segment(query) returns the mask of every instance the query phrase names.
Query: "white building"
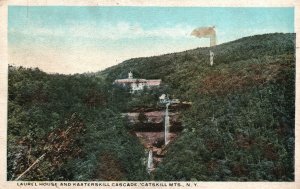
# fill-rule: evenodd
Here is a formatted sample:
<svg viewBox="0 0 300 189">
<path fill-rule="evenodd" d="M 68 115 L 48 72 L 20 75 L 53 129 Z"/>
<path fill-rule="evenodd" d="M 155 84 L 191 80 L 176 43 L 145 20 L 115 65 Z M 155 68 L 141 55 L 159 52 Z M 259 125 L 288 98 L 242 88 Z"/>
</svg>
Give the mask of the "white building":
<svg viewBox="0 0 300 189">
<path fill-rule="evenodd" d="M 150 80 L 134 78 L 133 77 L 132 71 L 128 73 L 128 78 L 126 79 L 118 79 L 114 81 L 114 84 L 118 84 L 124 86 L 130 86 L 131 88 L 131 93 L 134 93 L 136 91 L 140 91 L 144 89 L 146 87 L 150 88 L 152 87 L 156 87 L 160 85 L 161 81 L 161 79 L 157 80 Z"/>
</svg>

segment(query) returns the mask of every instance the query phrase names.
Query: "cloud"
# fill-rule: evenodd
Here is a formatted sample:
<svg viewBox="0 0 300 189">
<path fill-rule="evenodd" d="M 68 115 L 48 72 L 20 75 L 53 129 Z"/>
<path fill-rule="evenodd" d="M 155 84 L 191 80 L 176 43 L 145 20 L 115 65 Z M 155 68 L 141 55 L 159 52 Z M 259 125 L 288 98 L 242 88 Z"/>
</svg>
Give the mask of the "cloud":
<svg viewBox="0 0 300 189">
<path fill-rule="evenodd" d="M 210 38 L 210 46 L 215 46 L 216 44 L 216 33 L 214 25 L 213 27 L 201 27 L 194 29 L 191 33 L 192 36 L 195 36 L 199 38 Z"/>
<path fill-rule="evenodd" d="M 187 25 L 178 25 L 167 27 L 145 28 L 140 25 L 127 22 L 109 23 L 79 23 L 75 22 L 68 23 L 64 26 L 48 27 L 40 27 L 40 25 L 29 25 L 21 28 L 9 28 L 9 38 L 16 38 L 9 41 L 9 64 L 20 65 L 27 67 L 38 67 L 47 72 L 70 73 L 80 73 L 90 71 L 95 71 L 102 70 L 108 67 L 119 63 L 127 59 L 138 57 L 152 56 L 167 53 L 176 52 L 193 48 L 198 46 L 203 42 L 194 39 L 190 34 L 194 27 Z M 136 42 L 123 43 L 120 39 L 134 39 Z M 148 40 L 144 41 L 145 38 L 154 38 L 159 40 Z"/>
<path fill-rule="evenodd" d="M 106 47 L 88 47 L 77 45 L 70 45 L 70 47 L 51 46 L 44 44 L 25 45 L 21 46 L 17 44 L 10 44 L 8 51 L 8 59 L 9 64 L 27 67 L 38 67 L 44 71 L 52 73 L 63 73 L 67 74 L 72 73 L 78 73 L 98 71 L 117 64 L 128 59 L 138 57 L 144 57 L 182 51 L 195 48 L 201 44 L 204 40 L 192 40 L 192 43 L 180 43 L 176 40 L 172 40 L 167 43 L 163 43 L 164 39 L 159 42 L 149 45 L 127 45 L 117 50 L 106 49 Z"/>
<path fill-rule="evenodd" d="M 123 60 L 115 59 L 119 57 L 116 57 L 113 53 L 98 51 L 95 49 L 62 49 L 58 50 L 52 47 L 40 46 L 25 48 L 21 48 L 13 46 L 8 49 L 8 60 L 9 64 L 20 66 L 29 67 L 38 67 L 43 70 L 50 73 L 63 73 L 67 74 L 74 73 L 81 73 L 91 71 L 97 71 L 116 64 Z"/>
<path fill-rule="evenodd" d="M 201 38 L 203 37 L 207 37 L 209 38 L 216 35 L 215 27 L 201 27 L 194 29 L 191 33 L 191 35 Z"/>
<path fill-rule="evenodd" d="M 88 38 L 104 40 L 134 39 L 147 37 L 164 38 L 189 38 L 190 33 L 194 27 L 192 26 L 180 24 L 173 26 L 166 27 L 148 28 L 143 28 L 141 25 L 127 22 L 109 23 L 98 23 L 100 24 L 92 23 L 77 23 L 73 22 L 63 27 L 52 28 L 48 27 L 41 27 L 34 25 L 30 25 L 25 27 L 21 30 L 17 30 L 14 28 L 9 28 L 9 34 L 12 35 L 16 34 L 29 36 L 36 37 L 64 37 L 68 38 L 72 37 L 77 38 Z"/>
</svg>

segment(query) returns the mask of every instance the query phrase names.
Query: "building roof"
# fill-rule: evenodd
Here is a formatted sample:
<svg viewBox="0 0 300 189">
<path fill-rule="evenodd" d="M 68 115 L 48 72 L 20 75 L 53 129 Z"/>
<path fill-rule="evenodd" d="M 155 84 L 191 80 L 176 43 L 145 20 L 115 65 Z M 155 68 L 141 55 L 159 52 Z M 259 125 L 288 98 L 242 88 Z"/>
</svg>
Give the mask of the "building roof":
<svg viewBox="0 0 300 189">
<path fill-rule="evenodd" d="M 160 85 L 161 81 L 161 79 L 157 80 L 147 80 L 147 84 L 151 86 L 156 86 Z"/>
<path fill-rule="evenodd" d="M 157 80 L 153 80 L 139 79 L 118 79 L 113 82 L 115 83 L 123 84 L 138 83 L 144 83 L 150 86 L 159 86 L 161 82 L 161 79 Z"/>
<path fill-rule="evenodd" d="M 114 83 L 138 83 L 136 82 L 140 83 L 142 82 L 146 83 L 148 81 L 144 79 L 118 79 L 114 81 L 116 82 Z"/>
</svg>

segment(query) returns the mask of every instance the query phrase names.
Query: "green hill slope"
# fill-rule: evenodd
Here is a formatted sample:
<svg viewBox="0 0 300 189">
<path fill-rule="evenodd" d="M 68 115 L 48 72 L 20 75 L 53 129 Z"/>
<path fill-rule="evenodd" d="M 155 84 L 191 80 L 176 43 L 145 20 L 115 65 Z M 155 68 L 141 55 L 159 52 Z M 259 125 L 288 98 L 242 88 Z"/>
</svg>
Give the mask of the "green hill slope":
<svg viewBox="0 0 300 189">
<path fill-rule="evenodd" d="M 112 101 L 110 97 L 119 97 L 108 90 L 111 85 L 107 86 L 100 78 L 82 74 L 68 76 L 56 74 L 47 74 L 37 69 L 27 69 L 20 67 L 16 68 L 10 66 L 8 80 L 8 115 L 7 180 L 15 180 L 40 157 L 44 154 L 43 158 L 19 180 L 64 180 L 82 181 L 97 180 L 144 180 L 148 177 L 142 161 L 144 157 L 143 147 L 139 144 L 138 140 L 128 133 L 127 125 L 121 117 L 116 104 Z M 122 91 L 114 92 L 120 96 L 127 97 Z"/>
<path fill-rule="evenodd" d="M 107 69 L 99 74 L 106 77 L 107 83 L 112 83 L 114 79 L 127 77 L 127 73 L 131 70 L 137 78 L 156 79 L 161 78 L 163 82 L 163 90 L 159 91 L 167 93 L 174 97 L 194 102 L 192 108 L 184 113 L 183 123 L 184 130 L 179 138 L 169 146 L 167 156 L 154 173 L 154 179 L 161 180 L 294 180 L 294 133 L 295 47 L 295 35 L 275 33 L 248 37 L 209 48 L 200 48 L 183 52 L 152 57 L 131 59 L 113 67 Z M 209 66 L 209 49 L 215 53 L 214 66 Z M 154 103 L 159 94 L 152 96 Z"/>
<path fill-rule="evenodd" d="M 279 181 L 292 181 L 294 177 L 295 63 L 295 34 L 266 34 L 244 38 L 210 48 L 199 48 L 188 51 L 152 57 L 131 59 L 96 74 L 78 74 L 70 76 L 55 74 L 47 74 L 37 69 L 30 69 L 9 67 L 8 86 L 8 123 L 7 180 L 14 180 L 45 153 L 44 159 L 25 175 L 21 180 L 153 180 L 233 181 L 237 180 L 258 181 L 262 180 Z M 122 118 L 120 113 L 138 106 L 147 107 L 157 105 L 158 96 L 167 92 L 171 97 L 192 102 L 192 107 L 182 112 L 183 131 L 176 140 L 168 145 L 166 156 L 150 177 L 146 172 L 145 163 L 146 153 L 137 138 L 130 134 L 132 127 Z M 130 69 L 136 78 L 162 79 L 163 84 L 159 89 L 145 91 L 138 94 L 130 94 L 127 90 L 112 84 L 115 79 L 126 78 Z M 215 53 L 215 65 L 209 66 L 209 49 Z"/>
<path fill-rule="evenodd" d="M 190 92 L 194 92 L 195 87 L 200 87 L 200 84 L 204 76 L 214 71 L 225 71 L 228 69 L 242 69 L 252 64 L 267 64 L 282 61 L 290 63 L 294 61 L 295 41 L 294 43 L 295 34 L 286 34 L 277 33 L 273 34 L 267 34 L 248 37 L 209 48 L 199 48 L 183 52 L 151 57 L 130 59 L 120 64 L 107 69 L 99 74 L 107 76 L 107 81 L 112 82 L 117 78 L 126 78 L 129 71 L 132 70 L 134 76 L 138 78 L 141 77 L 149 79 L 161 78 L 165 84 L 166 84 L 172 89 L 172 93 L 181 97 L 189 97 L 193 94 L 187 94 Z M 209 66 L 209 50 L 211 50 L 215 53 L 214 64 L 213 68 Z"/>
</svg>

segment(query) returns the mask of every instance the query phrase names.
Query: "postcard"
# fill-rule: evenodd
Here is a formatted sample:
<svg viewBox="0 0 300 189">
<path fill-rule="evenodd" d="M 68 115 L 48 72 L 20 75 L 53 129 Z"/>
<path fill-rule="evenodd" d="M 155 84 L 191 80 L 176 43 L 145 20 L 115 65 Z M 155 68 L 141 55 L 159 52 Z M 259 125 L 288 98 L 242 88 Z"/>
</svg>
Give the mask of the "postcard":
<svg viewBox="0 0 300 189">
<path fill-rule="evenodd" d="M 299 153 L 298 147 L 297 88 L 298 73 L 296 66 L 298 52 L 297 33 L 298 4 L 293 1 L 240 2 L 228 1 L 188 1 L 184 3 L 176 1 L 164 2 L 152 1 L 0 1 L 1 25 L 1 82 L 1 168 L 1 187 L 18 188 L 242 188 L 299 188 Z"/>
</svg>

